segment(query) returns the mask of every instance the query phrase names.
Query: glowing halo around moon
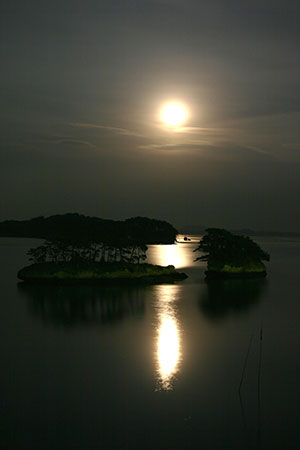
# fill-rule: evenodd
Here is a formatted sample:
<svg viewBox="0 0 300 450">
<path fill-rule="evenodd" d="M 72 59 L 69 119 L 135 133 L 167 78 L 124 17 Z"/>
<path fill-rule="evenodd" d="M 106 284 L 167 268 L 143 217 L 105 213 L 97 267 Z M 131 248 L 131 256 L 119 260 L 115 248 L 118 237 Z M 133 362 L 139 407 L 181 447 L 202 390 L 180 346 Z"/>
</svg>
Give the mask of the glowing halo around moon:
<svg viewBox="0 0 300 450">
<path fill-rule="evenodd" d="M 186 121 L 187 117 L 188 116 L 186 107 L 183 104 L 175 102 L 169 102 L 171 103 L 166 103 L 162 108 L 160 113 L 160 117 L 161 121 L 167 125 L 172 127 L 176 127 L 182 124 Z"/>
</svg>

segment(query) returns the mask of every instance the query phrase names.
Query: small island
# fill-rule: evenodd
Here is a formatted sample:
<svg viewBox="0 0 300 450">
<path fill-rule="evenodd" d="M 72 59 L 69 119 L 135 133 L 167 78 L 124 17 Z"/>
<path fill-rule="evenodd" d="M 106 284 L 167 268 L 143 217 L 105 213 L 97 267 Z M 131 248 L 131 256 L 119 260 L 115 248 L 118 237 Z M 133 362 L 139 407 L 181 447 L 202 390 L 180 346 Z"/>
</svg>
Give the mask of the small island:
<svg viewBox="0 0 300 450">
<path fill-rule="evenodd" d="M 194 261 L 207 261 L 207 270 L 205 273 L 207 279 L 220 278 L 241 278 L 266 277 L 266 265 L 261 261 L 270 261 L 270 256 L 264 251 L 253 241 L 248 237 L 238 235 L 234 235 L 227 230 L 215 228 L 208 228 L 204 236 L 195 250 L 204 253 Z"/>
<path fill-rule="evenodd" d="M 102 243 L 79 240 L 73 241 L 60 239 L 55 241 L 46 241 L 43 245 L 29 250 L 28 254 L 33 264 L 22 269 L 18 273 L 18 278 L 24 282 L 31 283 L 49 283 L 68 284 L 72 283 L 89 284 L 130 284 L 141 283 L 145 284 L 166 283 L 183 280 L 188 275 L 176 271 L 173 265 L 165 267 L 144 263 L 146 256 L 147 246 L 141 243 L 120 241 Z"/>
</svg>

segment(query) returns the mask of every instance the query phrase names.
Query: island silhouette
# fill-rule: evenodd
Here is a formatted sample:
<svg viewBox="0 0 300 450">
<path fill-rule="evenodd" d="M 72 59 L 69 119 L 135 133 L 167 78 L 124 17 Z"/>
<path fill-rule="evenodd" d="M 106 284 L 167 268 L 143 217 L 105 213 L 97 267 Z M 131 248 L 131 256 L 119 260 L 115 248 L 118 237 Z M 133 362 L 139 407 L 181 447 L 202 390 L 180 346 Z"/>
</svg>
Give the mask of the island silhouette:
<svg viewBox="0 0 300 450">
<path fill-rule="evenodd" d="M 42 216 L 23 221 L 11 220 L 0 222 L 0 237 L 18 237 L 37 238 L 53 240 L 58 239 L 81 239 L 83 235 L 87 241 L 92 241 L 99 242 L 103 241 L 107 242 L 118 239 L 121 240 L 129 240 L 146 244 L 173 244 L 178 232 L 169 222 L 143 217 L 135 217 L 120 221 L 87 216 L 76 213 L 66 213 L 68 214 L 56 215 L 46 217 Z"/>
<path fill-rule="evenodd" d="M 121 221 L 115 221 L 88 217 L 77 214 L 68 214 L 60 216 L 42 217 L 20 222 L 12 221 L 1 224 L 0 233 L 15 236 L 42 238 L 47 239 L 43 244 L 29 250 L 28 255 L 32 264 L 18 271 L 18 278 L 26 282 L 43 283 L 114 283 L 144 283 L 171 282 L 181 280 L 187 277 L 184 273 L 180 273 L 171 265 L 166 267 L 145 263 L 147 248 L 147 244 L 173 244 L 176 238 L 177 230 L 167 222 L 143 217 L 138 217 Z"/>
<path fill-rule="evenodd" d="M 200 251 L 202 254 L 195 261 L 207 261 L 207 270 L 205 273 L 207 278 L 249 278 L 262 277 L 266 276 L 266 267 L 263 261 L 270 261 L 270 255 L 260 248 L 260 246 L 247 236 L 235 235 L 225 229 L 213 228 L 208 228 L 206 233 L 200 241 L 199 245 L 194 251 Z"/>
<path fill-rule="evenodd" d="M 146 263 L 147 244 L 172 244 L 176 242 L 177 230 L 169 222 L 143 217 L 139 217 L 118 221 L 97 218 L 74 213 L 47 217 L 39 217 L 23 221 L 7 221 L 0 223 L 0 236 L 28 237 L 45 239 L 43 244 L 29 250 L 28 255 L 32 264 L 18 271 L 18 278 L 26 282 L 68 283 L 72 282 L 87 283 L 114 283 L 125 282 L 144 283 L 171 282 L 186 279 L 187 275 L 179 272 L 171 265 L 164 267 Z M 270 256 L 247 236 L 235 235 L 228 231 L 220 228 L 209 228 L 200 240 L 199 245 L 194 251 L 200 251 L 201 255 L 196 260 L 207 261 L 206 277 L 215 278 L 266 277 L 266 267 L 262 261 L 269 261 Z M 185 236 L 184 242 L 190 239 Z"/>
</svg>

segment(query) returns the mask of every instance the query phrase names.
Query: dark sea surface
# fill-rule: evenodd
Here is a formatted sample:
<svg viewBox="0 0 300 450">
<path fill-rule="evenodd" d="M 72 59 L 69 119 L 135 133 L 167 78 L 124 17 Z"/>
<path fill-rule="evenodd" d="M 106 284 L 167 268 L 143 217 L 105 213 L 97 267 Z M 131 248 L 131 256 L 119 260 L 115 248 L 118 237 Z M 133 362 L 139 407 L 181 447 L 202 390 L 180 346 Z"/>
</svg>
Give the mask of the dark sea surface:
<svg viewBox="0 0 300 450">
<path fill-rule="evenodd" d="M 300 325 L 300 241 L 284 239 L 255 239 L 271 256 L 267 279 L 204 282 L 205 263 L 194 263 L 193 243 L 168 246 L 150 246 L 148 252 L 149 262 L 165 265 L 173 264 L 190 276 L 181 283 L 150 286 L 107 287 L 87 286 L 24 286 L 17 281 L 16 272 L 27 263 L 26 251 L 40 241 L 35 240 L 0 238 L 1 284 L 1 449 L 81 450 L 98 449 L 178 450 L 191 449 L 300 449 Z"/>
</svg>

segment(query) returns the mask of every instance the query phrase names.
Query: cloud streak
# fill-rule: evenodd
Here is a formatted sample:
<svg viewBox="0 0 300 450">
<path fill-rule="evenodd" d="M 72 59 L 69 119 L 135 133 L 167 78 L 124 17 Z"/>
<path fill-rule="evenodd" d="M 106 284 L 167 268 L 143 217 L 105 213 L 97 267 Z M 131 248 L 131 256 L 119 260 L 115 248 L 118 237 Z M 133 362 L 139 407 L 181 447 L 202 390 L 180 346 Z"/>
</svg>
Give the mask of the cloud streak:
<svg viewBox="0 0 300 450">
<path fill-rule="evenodd" d="M 86 123 L 74 122 L 69 124 L 70 125 L 74 127 L 85 128 L 91 128 L 104 130 L 112 132 L 118 134 L 118 135 L 127 136 L 139 137 L 143 138 L 146 137 L 142 134 L 130 129 L 119 127 L 102 125 L 90 123 Z"/>
<path fill-rule="evenodd" d="M 200 154 L 203 156 L 211 158 L 234 159 L 238 160 L 247 158 L 254 159 L 252 158 L 274 159 L 274 156 L 257 146 L 243 145 L 244 144 L 238 145 L 236 143 L 228 141 L 221 141 L 217 143 L 209 142 L 210 141 L 205 142 L 202 140 L 193 140 L 188 142 L 168 143 L 152 143 L 140 146 L 140 149 L 152 151 L 179 152 L 181 153 L 186 152 L 190 152 L 194 154 Z"/>
</svg>

